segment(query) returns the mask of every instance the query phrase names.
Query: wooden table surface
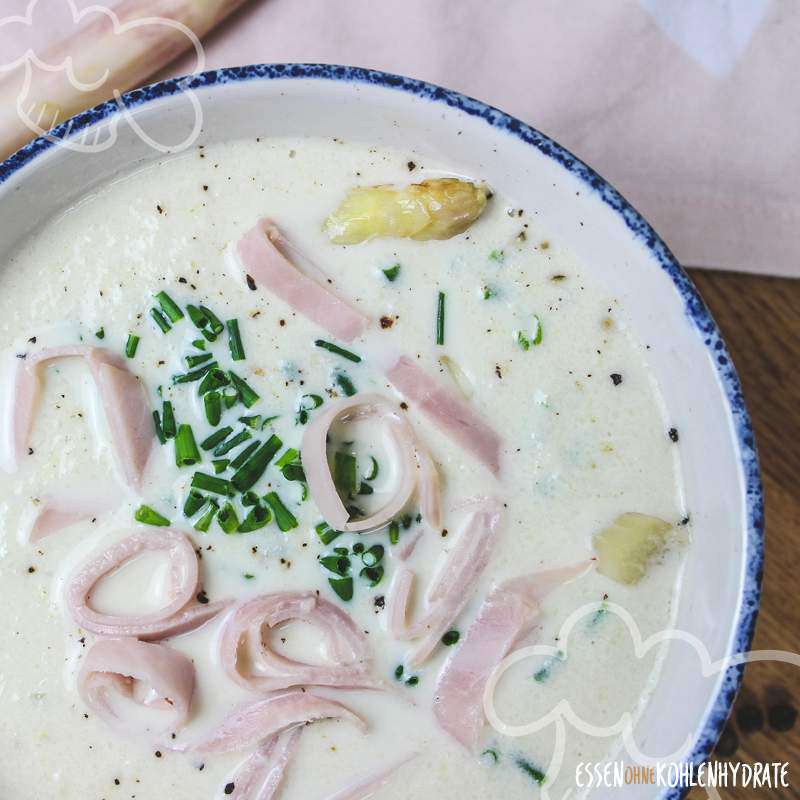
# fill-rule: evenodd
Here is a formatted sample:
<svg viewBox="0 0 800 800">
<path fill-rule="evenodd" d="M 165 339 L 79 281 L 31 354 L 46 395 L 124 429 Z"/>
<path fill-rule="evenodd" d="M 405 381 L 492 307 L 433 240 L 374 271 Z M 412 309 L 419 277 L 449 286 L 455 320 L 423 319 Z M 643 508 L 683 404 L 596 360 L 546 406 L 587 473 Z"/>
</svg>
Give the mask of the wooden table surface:
<svg viewBox="0 0 800 800">
<path fill-rule="evenodd" d="M 777 279 L 702 270 L 689 270 L 724 335 L 743 384 L 745 397 L 753 420 L 763 476 L 766 504 L 766 554 L 762 599 L 753 648 L 789 650 L 800 654 L 800 280 Z M 726 728 L 715 750 L 714 758 L 746 762 L 789 762 L 789 778 L 793 788 L 776 790 L 744 788 L 718 790 L 722 800 L 800 799 L 800 723 L 797 718 L 800 701 L 800 669 L 787 664 L 767 662 L 748 665 L 743 684 Z M 691 800 L 699 800 L 707 794 L 697 788 L 688 795 Z"/>
</svg>

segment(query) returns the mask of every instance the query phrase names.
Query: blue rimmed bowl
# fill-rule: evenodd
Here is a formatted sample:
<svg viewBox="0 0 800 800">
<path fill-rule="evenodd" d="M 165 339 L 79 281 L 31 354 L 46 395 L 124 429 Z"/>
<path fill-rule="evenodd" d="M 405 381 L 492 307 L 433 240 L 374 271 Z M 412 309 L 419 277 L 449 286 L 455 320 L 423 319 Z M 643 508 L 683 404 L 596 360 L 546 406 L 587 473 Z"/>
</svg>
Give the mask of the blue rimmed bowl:
<svg viewBox="0 0 800 800">
<path fill-rule="evenodd" d="M 726 659 L 749 648 L 757 613 L 763 554 L 763 500 L 753 433 L 736 372 L 719 331 L 692 283 L 654 230 L 611 185 L 558 144 L 527 125 L 483 103 L 433 85 L 372 70 L 324 65 L 258 65 L 215 71 L 152 85 L 90 110 L 17 152 L 0 166 L 0 254 L 11 252 L 23 237 L 88 191 L 121 173 L 192 146 L 236 138 L 318 135 L 403 147 L 465 167 L 538 216 L 540 222 L 565 241 L 607 289 L 618 296 L 639 339 L 649 344 L 649 361 L 662 390 L 668 416 L 679 430 L 687 506 L 692 512 L 693 539 L 676 616 L 676 627 L 701 641 L 715 667 L 705 676 L 695 648 L 673 643 L 664 659 L 660 678 L 635 730 L 639 748 L 654 756 L 671 753 L 686 741 L 685 759 L 698 763 L 708 756 L 721 731 L 741 678 L 742 667 L 727 665 Z M 614 798 L 678 797 L 682 790 L 632 786 L 614 790 Z"/>
</svg>

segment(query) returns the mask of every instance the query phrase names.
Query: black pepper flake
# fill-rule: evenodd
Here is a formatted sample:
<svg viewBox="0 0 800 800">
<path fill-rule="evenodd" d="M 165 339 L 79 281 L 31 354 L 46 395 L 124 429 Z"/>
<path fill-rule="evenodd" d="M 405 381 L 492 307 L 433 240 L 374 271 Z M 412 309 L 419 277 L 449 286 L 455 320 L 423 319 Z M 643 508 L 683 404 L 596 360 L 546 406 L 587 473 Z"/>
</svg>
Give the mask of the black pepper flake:
<svg viewBox="0 0 800 800">
<path fill-rule="evenodd" d="M 204 184 L 202 187 L 204 189 L 202 190 L 207 192 L 209 188 L 209 186 Z"/>
<path fill-rule="evenodd" d="M 669 439 L 676 444 L 679 440 L 678 430 L 673 427 L 669 429 L 668 434 Z"/>
<path fill-rule="evenodd" d="M 400 408 L 403 410 L 407 410 L 408 408 L 408 404 L 404 401 L 403 400 L 400 404 Z"/>
<path fill-rule="evenodd" d="M 407 163 L 407 167 L 409 171 L 413 171 L 416 167 L 416 165 L 414 161 L 409 160 Z"/>
<path fill-rule="evenodd" d="M 617 386 L 621 384 L 623 380 L 622 375 L 618 373 L 612 373 L 610 376 L 614 386 Z"/>
<path fill-rule="evenodd" d="M 681 519 L 680 524 L 681 526 L 685 526 L 689 524 L 690 520 L 690 518 L 688 515 Z"/>
<path fill-rule="evenodd" d="M 373 602 L 375 607 L 381 609 L 385 608 L 385 597 L 382 595 L 375 597 Z"/>
<path fill-rule="evenodd" d="M 387 329 L 392 327 L 395 321 L 393 317 L 387 316 L 382 316 L 380 319 L 380 325 L 382 329 Z"/>
<path fill-rule="evenodd" d="M 164 210 L 161 205 L 157 204 L 156 207 L 159 214 L 163 214 L 164 212 Z"/>
<path fill-rule="evenodd" d="M 117 786 L 121 785 L 120 784 L 120 782 L 119 778 L 115 778 L 114 780 L 114 784 Z"/>
<path fill-rule="evenodd" d="M 182 284 L 186 284 L 187 283 L 187 279 L 183 277 L 179 277 L 178 280 L 178 282 Z"/>
<path fill-rule="evenodd" d="M 235 784 L 232 782 L 230 782 L 225 785 L 224 790 L 224 794 L 228 795 L 232 794 L 235 789 Z"/>
<path fill-rule="evenodd" d="M 160 750 L 156 750 L 154 754 L 156 756 L 154 757 L 160 758 L 162 757 L 162 753 Z"/>
<path fill-rule="evenodd" d="M 202 604 L 208 604 L 209 600 L 204 590 L 201 590 L 196 597 L 197 601 Z"/>
<path fill-rule="evenodd" d="M 247 274 L 246 279 L 247 285 L 250 290 L 255 291 L 257 287 L 255 281 L 251 275 Z"/>
<path fill-rule="evenodd" d="M 31 574 L 35 572 L 36 570 L 35 566 L 29 566 L 27 570 L 29 574 Z"/>
<path fill-rule="evenodd" d="M 29 342 L 35 344 L 37 340 L 37 338 L 38 337 L 34 336 L 28 339 Z"/>
</svg>

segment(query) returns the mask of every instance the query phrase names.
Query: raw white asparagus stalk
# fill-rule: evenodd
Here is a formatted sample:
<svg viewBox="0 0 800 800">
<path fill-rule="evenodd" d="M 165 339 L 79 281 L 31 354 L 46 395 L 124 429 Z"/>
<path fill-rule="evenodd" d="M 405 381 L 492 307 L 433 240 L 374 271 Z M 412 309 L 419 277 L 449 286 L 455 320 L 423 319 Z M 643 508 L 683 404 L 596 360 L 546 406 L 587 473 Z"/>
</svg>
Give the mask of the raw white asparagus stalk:
<svg viewBox="0 0 800 800">
<path fill-rule="evenodd" d="M 78 113 L 111 98 L 115 91 L 123 92 L 143 84 L 148 78 L 183 52 L 194 47 L 193 39 L 179 26 L 185 26 L 199 39 L 246 0 L 123 0 L 111 7 L 121 27 L 117 34 L 112 16 L 97 11 L 86 17 L 86 23 L 73 35 L 37 55 L 43 63 L 55 66 L 71 56 L 75 81 L 69 79 L 63 70 L 51 71 L 32 65 L 30 85 L 22 100 L 22 111 L 44 130 L 49 130 Z M 18 98 L 23 85 L 23 66 L 0 78 L 0 158 L 6 158 L 36 135 L 18 114 Z M 157 22 L 156 18 L 179 23 L 174 25 Z"/>
</svg>

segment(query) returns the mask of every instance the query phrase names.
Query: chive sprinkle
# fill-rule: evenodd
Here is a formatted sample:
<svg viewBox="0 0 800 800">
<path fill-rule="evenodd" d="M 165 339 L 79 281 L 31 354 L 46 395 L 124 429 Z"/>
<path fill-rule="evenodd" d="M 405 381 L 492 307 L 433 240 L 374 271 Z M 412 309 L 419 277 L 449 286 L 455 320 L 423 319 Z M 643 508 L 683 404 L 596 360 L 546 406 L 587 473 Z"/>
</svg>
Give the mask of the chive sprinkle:
<svg viewBox="0 0 800 800">
<path fill-rule="evenodd" d="M 248 429 L 243 429 L 234 436 L 221 443 L 214 449 L 213 454 L 218 457 L 223 456 L 233 449 L 249 439 L 253 437 Z"/>
<path fill-rule="evenodd" d="M 200 443 L 200 447 L 204 450 L 208 451 L 214 448 L 230 435 L 233 429 L 229 426 L 222 427 L 213 433 Z"/>
<path fill-rule="evenodd" d="M 179 424 L 175 440 L 175 458 L 177 467 L 192 466 L 198 463 L 201 459 L 200 453 L 197 447 L 191 426 L 188 424 Z"/>
<path fill-rule="evenodd" d="M 298 522 L 294 515 L 289 511 L 275 492 L 268 492 L 264 498 L 274 514 L 275 520 L 280 530 L 286 532 L 295 528 L 298 526 Z"/>
<path fill-rule="evenodd" d="M 334 455 L 334 461 L 333 480 L 339 493 L 347 497 L 355 493 L 357 486 L 357 479 L 356 458 L 351 454 L 343 452 L 336 452 Z"/>
<path fill-rule="evenodd" d="M 350 377 L 346 373 L 340 372 L 335 375 L 335 382 L 346 396 L 352 396 L 358 392 Z"/>
<path fill-rule="evenodd" d="M 370 583 L 370 587 L 375 587 L 380 583 L 384 575 L 384 567 L 379 564 L 373 567 L 365 567 L 359 572 L 359 577 L 366 578 Z"/>
<path fill-rule="evenodd" d="M 346 602 L 351 600 L 353 596 L 353 581 L 352 577 L 346 577 L 342 578 L 329 578 L 329 583 L 331 587 L 340 599 Z"/>
<path fill-rule="evenodd" d="M 96 331 L 95 335 L 97 339 L 102 340 L 105 338 L 105 332 L 103 327 L 102 327 Z"/>
<path fill-rule="evenodd" d="M 284 478 L 288 481 L 299 481 L 304 482 L 306 478 L 305 472 L 303 467 L 298 461 L 293 463 L 289 463 L 282 467 L 281 471 Z"/>
<path fill-rule="evenodd" d="M 214 367 L 206 372 L 201 381 L 198 388 L 198 393 L 201 397 L 208 392 L 223 389 L 223 398 L 226 408 L 230 408 L 238 397 L 238 393 L 233 394 L 233 402 L 229 403 L 226 395 L 224 389 L 230 382 L 228 377 L 223 370 Z"/>
<path fill-rule="evenodd" d="M 373 481 L 378 476 L 379 472 L 379 466 L 378 462 L 374 456 L 370 456 L 371 462 L 371 468 L 370 473 L 364 478 L 368 481 Z"/>
<path fill-rule="evenodd" d="M 188 518 L 193 516 L 205 505 L 207 501 L 204 495 L 195 489 L 191 489 L 184 504 L 183 511 L 184 516 Z"/>
<path fill-rule="evenodd" d="M 214 469 L 215 474 L 220 474 L 228 469 L 230 462 L 228 459 L 216 459 L 211 462 Z"/>
<path fill-rule="evenodd" d="M 215 314 L 209 309 L 206 306 L 200 305 L 200 310 L 205 316 L 208 321 L 208 324 L 215 337 L 219 335 L 223 331 L 224 327 L 223 324 Z"/>
<path fill-rule="evenodd" d="M 211 524 L 219 509 L 217 501 L 210 497 L 208 504 L 208 508 L 192 527 L 201 532 L 207 532 L 209 529 Z"/>
<path fill-rule="evenodd" d="M 542 785 L 546 781 L 546 776 L 544 772 L 526 759 L 520 756 L 515 759 L 515 764 L 524 772 L 535 781 L 538 785 Z"/>
<path fill-rule="evenodd" d="M 367 550 L 361 554 L 361 559 L 364 566 L 369 567 L 377 566 L 384 556 L 384 547 L 379 544 L 373 545 Z"/>
<path fill-rule="evenodd" d="M 389 525 L 388 532 L 389 540 L 392 545 L 396 545 L 399 540 L 400 528 L 399 523 L 394 519 Z"/>
<path fill-rule="evenodd" d="M 248 408 L 252 407 L 261 397 L 243 380 L 232 371 L 228 371 L 228 376 L 233 386 L 237 391 L 239 399 Z"/>
<path fill-rule="evenodd" d="M 446 646 L 451 646 L 455 644 L 459 641 L 460 637 L 460 632 L 457 630 L 449 630 L 443 635 L 441 639 L 442 643 Z"/>
<path fill-rule="evenodd" d="M 445 312 L 445 293 L 439 290 L 438 295 L 436 321 L 436 345 L 444 345 Z"/>
<path fill-rule="evenodd" d="M 543 337 L 543 328 L 542 323 L 538 315 L 533 314 L 534 324 L 534 336 L 532 340 L 532 345 L 536 346 L 541 344 Z"/>
<path fill-rule="evenodd" d="M 287 449 L 276 462 L 276 467 L 281 468 L 298 460 L 299 456 L 299 452 L 293 448 L 287 448 Z"/>
<path fill-rule="evenodd" d="M 195 369 L 183 374 L 173 375 L 171 380 L 173 384 L 178 384 L 199 381 L 211 370 L 217 369 L 218 365 L 216 361 L 211 361 Z"/>
<path fill-rule="evenodd" d="M 125 353 L 127 358 L 131 359 L 135 357 L 138 346 L 140 339 L 140 337 L 129 332 L 126 343 L 125 349 Z"/>
<path fill-rule="evenodd" d="M 340 553 L 333 555 L 329 555 L 319 558 L 319 562 L 325 569 L 342 577 L 347 576 L 351 568 L 350 561 L 345 555 Z M 347 552 L 346 548 L 337 548 L 337 550 L 344 550 L 344 554 Z"/>
<path fill-rule="evenodd" d="M 229 347 L 232 360 L 237 361 L 245 360 L 245 353 L 240 333 L 238 320 L 233 319 L 226 322 L 226 326 L 228 331 L 229 343 Z"/>
<path fill-rule="evenodd" d="M 164 334 L 168 333 L 171 329 L 171 325 L 167 318 L 157 309 L 151 307 L 150 311 L 150 315 Z"/>
<path fill-rule="evenodd" d="M 194 347 L 200 350 L 206 350 L 206 342 L 202 339 L 194 339 L 191 343 Z"/>
<path fill-rule="evenodd" d="M 392 267 L 386 268 L 382 270 L 383 273 L 389 282 L 394 282 L 398 276 L 401 266 L 399 263 L 395 263 Z"/>
<path fill-rule="evenodd" d="M 326 545 L 329 544 L 342 534 L 343 532 L 332 529 L 328 523 L 324 521 L 322 521 L 315 526 L 316 533 L 322 543 Z"/>
<path fill-rule="evenodd" d="M 169 526 L 171 521 L 147 505 L 141 505 L 135 512 L 134 516 L 136 521 L 140 523 L 155 526 Z"/>
<path fill-rule="evenodd" d="M 239 524 L 238 517 L 234 508 L 230 502 L 226 502 L 217 513 L 217 522 L 226 534 L 231 534 L 237 531 Z"/>
<path fill-rule="evenodd" d="M 272 435 L 269 440 L 260 446 L 253 454 L 237 471 L 232 477 L 231 482 L 236 489 L 243 492 L 251 488 L 261 477 L 273 457 L 282 446 L 282 442 L 276 435 Z"/>
<path fill-rule="evenodd" d="M 212 354 L 208 352 L 198 354 L 191 354 L 186 357 L 187 365 L 191 368 L 198 366 L 204 363 L 213 358 Z"/>
<path fill-rule="evenodd" d="M 222 408 L 222 400 L 219 391 L 211 391 L 203 395 L 204 407 L 206 419 L 212 426 L 216 426 L 220 423 Z"/>
<path fill-rule="evenodd" d="M 160 415 L 156 409 L 152 414 L 153 419 L 154 423 L 155 433 L 160 443 L 160 444 L 164 445 L 166 442 L 166 437 L 164 433 Z"/>
<path fill-rule="evenodd" d="M 192 479 L 191 488 L 206 491 L 221 495 L 230 496 L 234 495 L 234 489 L 231 481 L 215 476 L 210 475 L 200 472 L 195 472 Z"/>
<path fill-rule="evenodd" d="M 340 347 L 333 343 L 320 339 L 315 340 L 315 345 L 330 352 L 341 356 L 355 363 L 360 363 L 362 359 L 359 355 Z"/>
<path fill-rule="evenodd" d="M 166 292 L 162 291 L 155 295 L 156 301 L 157 299 L 162 310 L 173 324 L 184 318 L 184 314 L 178 306 Z"/>
<path fill-rule="evenodd" d="M 254 492 L 252 490 L 248 490 L 242 494 L 240 500 L 243 506 L 248 507 L 256 505 L 260 503 L 260 499 L 258 495 Z"/>
<path fill-rule="evenodd" d="M 262 415 L 251 415 L 249 416 L 242 416 L 238 418 L 238 421 L 244 424 L 253 429 L 257 430 L 261 428 L 262 422 Z"/>
<path fill-rule="evenodd" d="M 255 504 L 238 527 L 238 532 L 245 533 L 254 531 L 264 527 L 270 522 L 272 515 L 270 509 L 260 504 Z"/>
<path fill-rule="evenodd" d="M 165 438 L 174 438 L 176 434 L 176 425 L 173 407 L 171 401 L 163 401 L 162 406 L 163 427 Z"/>
<path fill-rule="evenodd" d="M 226 386 L 222 389 L 223 401 L 225 408 L 230 409 L 239 401 L 239 393 L 234 387 L 230 386 L 230 382 L 227 376 L 222 373 L 226 382 Z"/>
<path fill-rule="evenodd" d="M 189 304 L 186 309 L 192 322 L 197 328 L 202 330 L 209 324 L 209 320 L 202 311 L 193 305 Z"/>
<path fill-rule="evenodd" d="M 240 452 L 230 463 L 232 469 L 237 470 L 244 464 L 261 444 L 259 441 L 254 441 L 242 450 Z"/>
</svg>

